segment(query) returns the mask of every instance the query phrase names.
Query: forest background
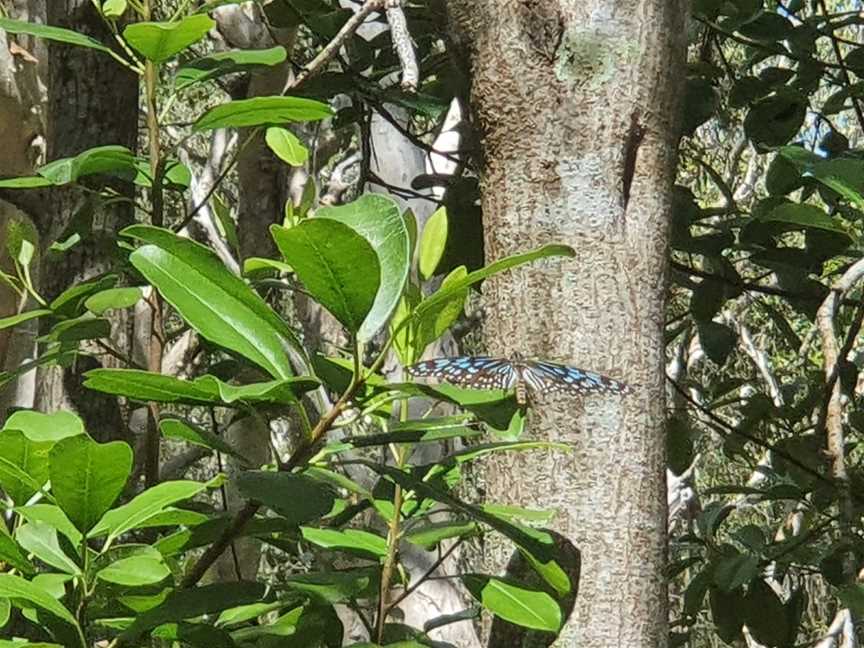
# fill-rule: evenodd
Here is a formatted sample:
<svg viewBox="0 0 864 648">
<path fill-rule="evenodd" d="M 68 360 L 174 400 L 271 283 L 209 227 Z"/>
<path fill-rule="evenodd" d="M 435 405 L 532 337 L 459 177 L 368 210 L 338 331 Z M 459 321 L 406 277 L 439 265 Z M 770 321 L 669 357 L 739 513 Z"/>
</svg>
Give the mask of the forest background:
<svg viewBox="0 0 864 648">
<path fill-rule="evenodd" d="M 860 235 L 864 205 L 862 8 L 857 0 L 659 0 L 582 2 L 233 0 L 8 0 L 0 4 L 0 230 L 2 266 L 0 479 L 5 525 L 0 525 L 0 646 L 616 646 L 854 646 L 864 603 L 862 568 L 859 337 L 864 315 Z M 628 397 L 535 393 L 526 413 L 509 393 L 412 383 L 401 369 L 425 357 L 487 354 L 549 359 L 604 373 L 632 385 Z"/>
</svg>

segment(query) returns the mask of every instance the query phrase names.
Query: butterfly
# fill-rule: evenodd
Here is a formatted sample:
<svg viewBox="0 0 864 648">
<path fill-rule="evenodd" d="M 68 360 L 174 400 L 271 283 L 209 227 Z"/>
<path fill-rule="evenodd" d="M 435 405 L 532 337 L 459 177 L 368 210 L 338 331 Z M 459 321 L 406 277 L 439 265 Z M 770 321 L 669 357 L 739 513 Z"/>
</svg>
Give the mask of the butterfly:
<svg viewBox="0 0 864 648">
<path fill-rule="evenodd" d="M 596 373 L 556 363 L 517 359 L 511 360 L 482 356 L 463 356 L 448 358 L 438 358 L 417 363 L 406 368 L 407 373 L 416 377 L 433 377 L 461 386 L 478 389 L 508 389 L 515 388 L 517 403 L 524 407 L 528 402 L 529 390 L 543 394 L 566 392 L 577 395 L 585 395 L 591 393 L 626 394 L 631 390 L 626 384 Z"/>
</svg>

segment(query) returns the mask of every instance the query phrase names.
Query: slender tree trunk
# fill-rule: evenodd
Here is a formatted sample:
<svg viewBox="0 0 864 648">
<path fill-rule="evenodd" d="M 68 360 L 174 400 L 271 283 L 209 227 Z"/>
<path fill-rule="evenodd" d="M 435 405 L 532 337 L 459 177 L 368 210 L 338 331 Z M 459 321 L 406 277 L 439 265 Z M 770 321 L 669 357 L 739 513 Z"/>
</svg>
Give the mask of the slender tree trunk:
<svg viewBox="0 0 864 648">
<path fill-rule="evenodd" d="M 483 463 L 488 500 L 558 510 L 552 525 L 581 552 L 582 575 L 575 609 L 555 646 L 653 648 L 667 644 L 666 593 L 662 573 L 666 550 L 666 504 L 664 436 L 664 319 L 668 221 L 676 155 L 678 102 L 683 82 L 685 0 L 638 0 L 632 4 L 607 0 L 521 0 L 502 3 L 495 0 L 449 0 L 450 18 L 471 64 L 473 117 L 481 138 L 484 163 L 482 186 L 487 262 L 552 241 L 566 243 L 577 251 L 575 259 L 536 264 L 483 285 L 488 317 L 485 333 L 491 354 L 522 354 L 570 363 L 623 379 L 635 388 L 629 397 L 543 397 L 533 404 L 529 437 L 569 443 L 573 451 L 503 454 Z M 508 547 L 490 537 L 486 547 L 486 568 L 499 572 L 508 561 Z"/>
</svg>

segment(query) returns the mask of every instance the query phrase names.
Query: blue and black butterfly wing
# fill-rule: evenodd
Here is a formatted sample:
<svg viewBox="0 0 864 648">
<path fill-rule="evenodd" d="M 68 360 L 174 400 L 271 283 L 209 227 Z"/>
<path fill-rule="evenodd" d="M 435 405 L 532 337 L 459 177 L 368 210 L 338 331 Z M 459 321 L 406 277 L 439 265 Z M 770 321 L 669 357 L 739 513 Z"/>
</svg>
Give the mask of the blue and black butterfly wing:
<svg viewBox="0 0 864 648">
<path fill-rule="evenodd" d="M 525 362 L 526 367 L 523 371 L 523 378 L 530 387 L 540 393 L 558 393 L 565 392 L 580 395 L 584 395 L 592 393 L 621 394 L 629 393 L 630 389 L 628 385 L 603 375 L 574 367 L 549 362 L 535 361 Z"/>
<path fill-rule="evenodd" d="M 516 378 L 512 364 L 506 360 L 482 356 L 461 356 L 463 357 L 441 358 L 423 361 L 405 368 L 410 375 L 417 377 L 433 377 L 460 386 L 478 389 L 508 389 L 514 385 Z"/>
</svg>

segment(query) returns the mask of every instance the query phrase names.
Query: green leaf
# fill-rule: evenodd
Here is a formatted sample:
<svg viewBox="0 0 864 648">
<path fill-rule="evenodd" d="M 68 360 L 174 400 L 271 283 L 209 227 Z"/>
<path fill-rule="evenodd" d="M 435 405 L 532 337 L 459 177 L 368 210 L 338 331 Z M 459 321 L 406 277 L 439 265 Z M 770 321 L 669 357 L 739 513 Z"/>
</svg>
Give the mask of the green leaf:
<svg viewBox="0 0 864 648">
<path fill-rule="evenodd" d="M 127 288 L 114 288 L 98 292 L 90 296 L 85 300 L 84 305 L 88 310 L 97 315 L 101 315 L 110 310 L 118 310 L 128 308 L 135 305 L 143 296 L 143 292 L 141 288 L 133 287 Z"/>
<path fill-rule="evenodd" d="M 37 310 L 28 311 L 15 315 L 3 318 L 0 318 L 0 330 L 12 327 L 29 320 L 45 316 L 46 315 L 50 315 L 53 311 L 46 309 L 35 309 Z"/>
<path fill-rule="evenodd" d="M 709 599 L 712 616 L 718 636 L 728 644 L 732 644 L 741 638 L 744 621 L 744 601 L 740 590 L 727 593 L 717 587 L 710 587 L 709 592 Z"/>
<path fill-rule="evenodd" d="M 10 535 L 5 524 L 0 527 L 0 561 L 6 563 L 8 567 L 16 569 L 25 574 L 32 574 L 36 571 L 29 561 L 26 555 Z M 0 622 L 0 629 L 4 624 Z M 0 611 L 2 611 L 2 605 L 0 605 Z"/>
<path fill-rule="evenodd" d="M 208 487 L 208 484 L 191 481 L 169 481 L 154 486 L 138 495 L 128 503 L 107 512 L 90 532 L 88 537 L 97 537 L 104 534 L 108 535 L 106 545 L 121 534 L 138 527 L 152 517 L 177 502 L 191 498 Z"/>
<path fill-rule="evenodd" d="M 236 648 L 238 644 L 234 641 L 229 633 L 205 623 L 193 623 L 183 622 L 163 624 L 153 630 L 150 636 L 166 643 L 203 648 Z"/>
<path fill-rule="evenodd" d="M 127 0 L 104 0 L 101 7 L 103 15 L 109 18 L 118 18 L 123 15 L 127 7 Z"/>
<path fill-rule="evenodd" d="M 773 648 L 787 646 L 786 642 L 790 632 L 785 608 L 782 602 L 771 586 L 761 579 L 752 581 L 744 598 L 745 608 L 745 622 L 750 633 L 756 641 L 763 645 Z"/>
<path fill-rule="evenodd" d="M 71 318 L 81 315 L 83 303 L 87 297 L 97 292 L 114 287 L 118 279 L 117 274 L 107 274 L 92 280 L 84 282 L 78 282 L 66 290 L 51 302 L 50 307 L 58 317 Z"/>
<path fill-rule="evenodd" d="M 759 558 L 752 554 L 736 554 L 720 559 L 716 564 L 713 571 L 715 584 L 726 592 L 730 592 L 751 581 L 758 575 L 759 565 Z"/>
<path fill-rule="evenodd" d="M 71 30 L 22 21 L 0 18 L 0 28 L 10 33 L 31 35 L 50 40 L 93 49 L 112 54 L 110 48 L 90 37 Z"/>
<path fill-rule="evenodd" d="M 443 256 L 446 246 L 448 235 L 448 216 L 446 207 L 441 207 L 432 214 L 426 222 L 420 241 L 418 260 L 418 268 L 422 277 L 428 280 L 433 276 Z"/>
<path fill-rule="evenodd" d="M 276 126 L 271 126 L 266 130 L 265 140 L 269 148 L 282 160 L 290 165 L 299 167 L 304 165 L 309 157 L 309 151 L 292 132 L 284 128 Z"/>
<path fill-rule="evenodd" d="M 350 227 L 331 219 L 311 218 L 289 229 L 271 225 L 271 232 L 285 260 L 289 263 L 312 297 L 333 314 L 346 328 L 355 333 L 359 330 L 375 301 L 381 278 L 381 270 L 377 255 L 368 242 Z"/>
<path fill-rule="evenodd" d="M 265 66 L 275 66 L 285 61 L 287 56 L 286 49 L 280 45 L 269 49 L 251 50 L 235 50 L 215 53 L 186 63 L 179 67 L 174 77 L 177 89 L 184 89 L 196 84 L 232 73 L 252 71 Z"/>
<path fill-rule="evenodd" d="M 717 364 L 722 366 L 734 348 L 737 341 L 737 336 L 735 332 L 726 325 L 711 321 L 698 321 L 697 326 L 700 340 L 707 357 Z"/>
<path fill-rule="evenodd" d="M 49 414 L 27 410 L 22 410 L 13 413 L 6 421 L 3 429 L 14 429 L 22 431 L 28 438 L 34 441 L 49 441 L 53 442 L 84 433 L 84 426 L 82 420 L 76 415 L 69 411 L 59 411 Z"/>
<path fill-rule="evenodd" d="M 7 178 L 0 180 L 0 188 L 5 189 L 29 189 L 53 186 L 53 183 L 49 180 L 40 176 L 25 176 L 19 177 Z"/>
<path fill-rule="evenodd" d="M 34 441 L 18 430 L 4 429 L 0 432 L 0 486 L 16 505 L 22 505 L 34 495 L 48 480 L 48 455 L 53 444 L 49 441 Z"/>
<path fill-rule="evenodd" d="M 791 229 L 812 228 L 834 232 L 850 238 L 848 233 L 833 219 L 821 209 L 813 205 L 806 204 L 786 203 L 775 208 L 758 220 L 765 222 L 776 222 L 791 225 Z"/>
<path fill-rule="evenodd" d="M 247 358 L 277 378 L 288 378 L 293 372 L 285 349 L 289 343 L 299 350 L 301 346 L 286 324 L 248 285 L 228 271 L 215 254 L 203 246 L 158 228 L 137 225 L 126 228 L 122 234 L 143 240 L 147 244 L 133 252 L 129 260 L 160 292 L 166 300 L 174 306 L 184 319 L 207 339 Z"/>
<path fill-rule="evenodd" d="M 428 345 L 440 338 L 458 319 L 463 311 L 469 288 L 463 287 L 458 289 L 446 300 L 419 316 L 415 324 L 414 348 L 415 356 L 419 358 Z M 446 291 L 455 284 L 460 284 L 468 277 L 467 269 L 463 266 L 458 266 L 443 279 L 439 291 Z"/>
<path fill-rule="evenodd" d="M 208 15 L 198 14 L 189 16 L 178 22 L 139 22 L 128 25 L 123 32 L 124 39 L 134 48 L 149 60 L 160 63 L 170 59 L 204 37 L 210 29 L 214 27 L 216 23 Z"/>
<path fill-rule="evenodd" d="M 193 425 L 180 419 L 168 418 L 160 421 L 159 426 L 160 432 L 165 438 L 176 439 L 181 439 L 195 445 L 234 456 L 242 461 L 246 460 L 226 442 L 220 437 L 209 430 Z"/>
<path fill-rule="evenodd" d="M 245 385 L 230 385 L 213 376 L 207 375 L 188 381 L 161 374 L 139 370 L 123 369 L 96 369 L 85 373 L 85 386 L 94 390 L 122 396 L 143 402 L 151 401 L 196 404 L 231 405 L 237 403 L 262 403 L 291 404 L 296 403 L 300 395 L 319 386 L 318 380 L 308 376 L 292 377 L 285 379 Z"/>
<path fill-rule="evenodd" d="M 864 613 L 864 587 L 860 584 L 848 584 L 838 589 L 837 596 L 841 603 L 851 611 L 856 618 L 860 618 Z"/>
<path fill-rule="evenodd" d="M 65 573 L 75 576 L 81 575 L 81 571 L 77 564 L 61 549 L 58 538 L 56 529 L 44 522 L 28 522 L 16 530 L 15 537 L 20 546 L 46 564 L 56 568 Z"/>
<path fill-rule="evenodd" d="M 549 632 L 558 632 L 562 622 L 561 610 L 557 602 L 547 593 L 522 587 L 510 581 L 498 578 L 474 574 L 465 574 L 461 579 L 469 591 L 483 606 L 502 619 L 521 626 Z"/>
<path fill-rule="evenodd" d="M 457 537 L 462 538 L 475 536 L 479 534 L 480 528 L 476 522 L 467 521 L 465 522 L 450 522 L 428 523 L 413 527 L 403 535 L 404 539 L 411 543 L 430 549 L 445 539 Z"/>
<path fill-rule="evenodd" d="M 378 558 L 384 557 L 387 553 L 387 543 L 386 539 L 376 534 L 356 529 L 347 529 L 343 531 L 331 529 L 323 529 L 308 527 L 300 527 L 303 538 L 312 543 L 325 548 L 354 552 L 366 557 L 372 556 Z"/>
<path fill-rule="evenodd" d="M 246 498 L 260 502 L 285 518 L 291 525 L 299 525 L 318 519 L 331 512 L 338 495 L 320 481 L 305 476 L 282 472 L 246 471 L 237 475 L 236 482 L 239 492 Z"/>
<path fill-rule="evenodd" d="M 258 603 L 265 596 L 265 585 L 248 582 L 226 582 L 207 585 L 189 589 L 174 591 L 160 604 L 138 615 L 133 622 L 121 636 L 127 640 L 134 640 L 143 633 L 165 623 L 176 622 L 218 612 L 230 608 L 246 604 Z"/>
<path fill-rule="evenodd" d="M 154 584 L 160 582 L 170 575 L 171 571 L 165 564 L 161 553 L 153 547 L 145 546 L 131 556 L 119 559 L 96 573 L 96 577 L 105 581 L 121 585 L 132 587 Z"/>
<path fill-rule="evenodd" d="M 334 207 L 319 207 L 315 217 L 336 220 L 348 226 L 365 238 L 377 255 L 380 266 L 380 285 L 373 306 L 358 332 L 359 340 L 369 340 L 386 324 L 401 297 L 410 267 L 410 237 L 398 205 L 392 198 L 381 194 L 366 194 L 351 203 Z"/>
<path fill-rule="evenodd" d="M 373 588 L 377 588 L 378 574 L 374 569 L 355 568 L 349 571 L 309 573 L 291 576 L 279 583 L 295 591 L 310 595 L 331 603 L 338 603 L 350 601 L 359 598 L 365 598 L 372 593 Z"/>
<path fill-rule="evenodd" d="M 89 149 L 73 157 L 64 158 L 53 161 L 37 169 L 37 173 L 48 180 L 53 184 L 60 186 L 75 182 L 84 177 L 97 174 L 108 175 L 130 181 L 134 179 L 137 174 L 134 155 L 128 148 L 117 145 L 108 145 Z"/>
<path fill-rule="evenodd" d="M 775 94 L 760 100 L 755 103 L 746 116 L 744 123 L 745 132 L 757 148 L 761 151 L 786 144 L 799 132 L 805 118 L 807 109 L 807 100 L 796 91 L 788 88 L 783 88 Z"/>
<path fill-rule="evenodd" d="M 232 101 L 218 105 L 208 111 L 197 120 L 193 126 L 193 130 L 210 130 L 219 128 L 274 125 L 295 122 L 319 121 L 333 115 L 332 109 L 326 104 L 310 99 L 280 96 L 267 96 L 249 99 Z"/>
<path fill-rule="evenodd" d="M 421 302 L 414 312 L 414 317 L 419 318 L 437 308 L 442 304 L 450 300 L 462 290 L 475 284 L 484 279 L 504 271 L 539 259 L 556 256 L 571 257 L 575 256 L 575 251 L 567 245 L 549 244 L 526 253 L 514 255 L 494 262 L 483 268 L 468 274 L 462 279 L 454 281 L 446 288 L 442 288 L 426 299 Z"/>
<path fill-rule="evenodd" d="M 50 474 L 53 492 L 57 503 L 79 530 L 86 533 L 111 506 L 123 490 L 131 473 L 133 458 L 132 450 L 126 443 L 118 441 L 102 444 L 97 443 L 86 435 L 79 435 L 59 441 L 52 449 L 50 456 Z"/>
<path fill-rule="evenodd" d="M 48 334 L 38 340 L 43 341 L 75 342 L 85 340 L 100 339 L 109 337 L 111 332 L 111 324 L 107 319 L 97 318 L 88 313 L 78 318 L 63 321 L 53 326 Z"/>
<path fill-rule="evenodd" d="M 75 527 L 63 511 L 59 507 L 52 504 L 46 504 L 40 503 L 27 506 L 16 507 L 14 511 L 29 522 L 39 522 L 44 523 L 56 529 L 70 540 L 73 546 L 78 546 L 83 536 Z"/>
<path fill-rule="evenodd" d="M 58 601 L 41 587 L 20 577 L 9 574 L 0 574 L 0 597 L 12 599 L 13 604 L 20 606 L 23 601 L 50 613 L 77 628 L 78 625 L 73 615 Z"/>
</svg>

